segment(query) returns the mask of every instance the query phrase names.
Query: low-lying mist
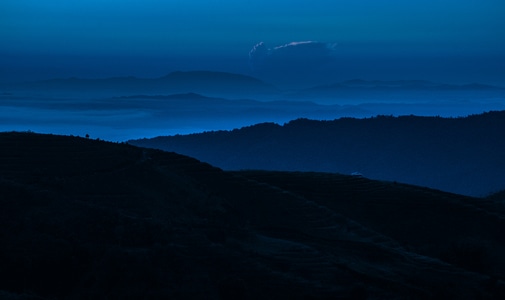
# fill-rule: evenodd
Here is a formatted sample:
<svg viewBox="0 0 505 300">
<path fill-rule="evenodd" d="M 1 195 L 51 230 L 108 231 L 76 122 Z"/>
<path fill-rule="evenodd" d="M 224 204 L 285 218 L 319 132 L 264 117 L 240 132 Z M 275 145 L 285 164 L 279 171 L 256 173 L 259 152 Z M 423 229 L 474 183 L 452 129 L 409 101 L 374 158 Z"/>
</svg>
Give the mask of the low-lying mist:
<svg viewBox="0 0 505 300">
<path fill-rule="evenodd" d="M 275 101 L 263 101 L 210 97 L 189 93 L 185 94 L 158 96 L 99 97 L 53 97 L 44 95 L 30 96 L 7 94 L 0 96 L 0 131 L 32 131 L 44 133 L 84 136 L 88 134 L 93 138 L 115 141 L 122 141 L 139 138 L 166 135 L 186 134 L 217 130 L 229 130 L 264 122 L 271 122 L 282 124 L 298 118 L 306 118 L 318 120 L 331 120 L 343 117 L 365 118 L 380 115 L 408 115 L 454 117 L 465 116 L 493 110 L 505 110 L 505 105 L 501 99 L 446 100 L 442 99 L 425 101 L 402 101 L 386 99 L 368 99 L 364 102 L 336 100 L 329 104 L 326 98 L 320 101 L 316 96 L 310 102 L 306 98 L 290 100 L 286 95 Z"/>
</svg>

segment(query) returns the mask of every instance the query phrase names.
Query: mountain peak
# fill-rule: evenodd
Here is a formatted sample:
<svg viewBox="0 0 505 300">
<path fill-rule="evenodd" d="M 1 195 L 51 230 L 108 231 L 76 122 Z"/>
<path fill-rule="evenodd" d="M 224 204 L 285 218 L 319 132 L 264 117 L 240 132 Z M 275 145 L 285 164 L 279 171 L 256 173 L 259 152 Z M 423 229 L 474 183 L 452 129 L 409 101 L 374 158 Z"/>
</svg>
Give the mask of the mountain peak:
<svg viewBox="0 0 505 300">
<path fill-rule="evenodd" d="M 167 75 L 160 78 L 160 79 L 181 80 L 197 80 L 220 81 L 230 80 L 235 81 L 248 81 L 256 83 L 267 84 L 262 81 L 256 78 L 249 76 L 240 74 L 214 71 L 199 70 L 197 71 L 176 71 L 172 72 Z"/>
</svg>

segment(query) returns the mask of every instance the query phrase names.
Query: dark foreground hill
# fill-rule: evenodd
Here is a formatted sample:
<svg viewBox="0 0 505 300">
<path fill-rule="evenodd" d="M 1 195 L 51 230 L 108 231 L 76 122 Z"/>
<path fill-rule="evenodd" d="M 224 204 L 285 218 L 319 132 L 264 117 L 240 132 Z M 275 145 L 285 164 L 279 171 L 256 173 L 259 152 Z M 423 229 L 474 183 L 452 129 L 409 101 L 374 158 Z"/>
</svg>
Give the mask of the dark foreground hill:
<svg viewBox="0 0 505 300">
<path fill-rule="evenodd" d="M 343 118 L 332 121 L 318 121 L 303 119 L 292 121 L 282 126 L 270 123 L 262 124 L 231 131 L 208 132 L 200 134 L 164 137 L 131 141 L 135 145 L 162 149 L 188 155 L 222 168 L 230 170 L 251 169 L 298 171 L 312 171 L 335 172 L 347 174 L 358 172 L 369 178 L 402 182 L 419 185 L 472 196 L 485 196 L 505 188 L 505 127 L 505 110 L 460 118 L 420 117 L 412 116 L 393 117 L 383 116 L 364 119 Z"/>
<path fill-rule="evenodd" d="M 502 299 L 505 295 L 505 258 L 501 255 L 505 250 L 505 224 L 503 203 L 489 199 L 485 201 L 406 185 L 374 181 L 359 177 L 321 173 L 257 172 L 226 172 L 185 156 L 159 151 L 74 137 L 20 133 L 1 133 L 0 141 L 0 298 L 14 299 Z"/>
</svg>

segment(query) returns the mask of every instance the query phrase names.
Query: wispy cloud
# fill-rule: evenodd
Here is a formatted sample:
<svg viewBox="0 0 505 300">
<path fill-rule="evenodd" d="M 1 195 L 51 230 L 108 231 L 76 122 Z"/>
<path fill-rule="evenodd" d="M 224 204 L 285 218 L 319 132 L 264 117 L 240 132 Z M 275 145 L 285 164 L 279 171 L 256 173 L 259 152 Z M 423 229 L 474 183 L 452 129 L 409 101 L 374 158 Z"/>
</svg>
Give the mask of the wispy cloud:
<svg viewBox="0 0 505 300">
<path fill-rule="evenodd" d="M 335 56 L 337 45 L 336 43 L 328 43 L 313 41 L 296 41 L 269 48 L 264 42 L 257 43 L 250 51 L 249 54 L 251 70 L 258 76 L 269 79 L 270 81 L 280 79 L 278 78 L 296 77 L 301 80 L 305 77 L 309 77 L 327 67 L 331 64 Z"/>
</svg>

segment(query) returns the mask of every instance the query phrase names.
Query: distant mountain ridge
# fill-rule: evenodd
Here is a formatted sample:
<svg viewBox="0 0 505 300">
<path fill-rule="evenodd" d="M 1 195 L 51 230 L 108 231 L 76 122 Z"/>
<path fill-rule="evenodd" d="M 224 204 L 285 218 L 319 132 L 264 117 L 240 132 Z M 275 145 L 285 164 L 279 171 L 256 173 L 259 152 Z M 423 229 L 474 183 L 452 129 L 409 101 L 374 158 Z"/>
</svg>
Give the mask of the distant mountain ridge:
<svg viewBox="0 0 505 300">
<path fill-rule="evenodd" d="M 185 154 L 228 170 L 255 169 L 297 171 L 314 171 L 335 172 L 348 174 L 359 172 L 370 178 L 403 182 L 469 195 L 482 196 L 505 189 L 505 138 L 505 110 L 460 118 L 420 117 L 412 116 L 393 117 L 383 116 L 365 119 L 342 118 L 332 121 L 320 121 L 300 119 L 282 125 L 272 124 L 261 124 L 231 131 L 210 132 L 199 134 L 163 137 L 130 141 L 131 144 L 147 147 L 151 147 Z"/>
<path fill-rule="evenodd" d="M 139 95 L 123 96 L 116 98 L 119 99 L 150 99 L 171 100 L 209 100 L 216 99 L 218 98 L 208 97 L 200 94 L 194 93 L 184 93 L 180 94 L 158 95 Z"/>
<path fill-rule="evenodd" d="M 328 88 L 326 89 L 339 88 L 364 88 L 377 89 L 381 88 L 400 89 L 415 89 L 413 88 L 423 89 L 427 88 L 444 90 L 445 89 L 459 90 L 460 89 L 476 89 L 505 90 L 505 89 L 500 87 L 478 83 L 462 84 L 450 84 L 440 83 L 423 80 L 394 80 L 390 81 L 354 79 L 337 83 L 312 87 L 312 90 Z"/>
<path fill-rule="evenodd" d="M 185 72 L 177 71 L 162 77 L 156 78 L 117 77 L 113 78 L 95 79 L 70 78 L 64 79 L 55 79 L 15 84 L 7 87 L 13 90 L 19 90 L 36 91 L 54 93 L 61 93 L 78 94 L 95 93 L 120 96 L 127 94 L 143 94 L 150 95 L 157 94 L 190 93 L 199 93 L 211 96 L 217 96 L 241 97 L 269 95 L 278 93 L 277 89 L 273 86 L 255 78 L 249 76 L 224 72 L 202 71 L 191 71 Z"/>
<path fill-rule="evenodd" d="M 352 87 L 365 87 L 376 88 L 381 87 L 400 88 L 405 87 L 412 88 L 416 87 L 421 88 L 428 88 L 426 87 L 445 89 L 445 88 L 456 89 L 478 88 L 479 89 L 498 89 L 503 90 L 503 88 L 495 86 L 483 84 L 476 83 L 464 84 L 448 84 L 433 82 L 425 80 L 393 80 L 389 81 L 377 80 L 368 80 L 354 79 L 339 83 L 327 85 L 319 86 L 322 87 L 345 87 L 343 86 Z"/>
<path fill-rule="evenodd" d="M 134 94 L 141 94 L 145 95 L 195 93 L 216 97 L 245 98 L 256 97 L 262 100 L 294 100 L 299 99 L 314 101 L 327 99 L 364 101 L 374 99 L 433 100 L 438 100 L 442 97 L 470 99 L 482 97 L 487 98 L 494 97 L 505 98 L 505 88 L 477 83 L 457 85 L 432 82 L 424 80 L 395 80 L 389 81 L 356 79 L 297 90 L 283 91 L 273 85 L 251 76 L 233 73 L 209 71 L 176 71 L 157 78 L 139 78 L 131 76 L 95 79 L 77 78 L 52 79 L 6 85 L 2 86 L 6 93 L 19 91 L 71 95 L 81 95 L 96 94 L 110 96 L 126 96 Z"/>
<path fill-rule="evenodd" d="M 337 83 L 317 86 L 292 93 L 292 96 L 301 98 L 310 97 L 325 99 L 341 99 L 358 101 L 383 100 L 402 100 L 407 101 L 411 100 L 434 101 L 438 101 L 452 99 L 463 99 L 474 100 L 482 98 L 505 98 L 505 88 L 489 85 L 476 83 L 459 85 L 438 83 L 422 80 L 407 80 L 385 81 L 375 80 L 371 81 L 357 79 Z"/>
</svg>

